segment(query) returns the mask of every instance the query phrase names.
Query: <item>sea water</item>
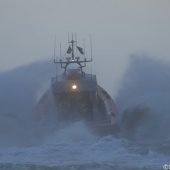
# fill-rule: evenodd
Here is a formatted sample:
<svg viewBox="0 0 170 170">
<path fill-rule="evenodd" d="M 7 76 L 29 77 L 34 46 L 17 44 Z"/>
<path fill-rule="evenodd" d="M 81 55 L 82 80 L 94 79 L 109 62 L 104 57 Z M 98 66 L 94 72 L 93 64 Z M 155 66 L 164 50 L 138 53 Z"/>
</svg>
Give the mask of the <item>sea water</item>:
<svg viewBox="0 0 170 170">
<path fill-rule="evenodd" d="M 51 136 L 48 136 L 45 141 L 39 143 L 34 146 L 16 146 L 0 147 L 0 169 L 6 170 L 10 169 L 11 170 L 29 170 L 40 169 L 44 170 L 51 169 L 64 169 L 75 170 L 80 169 L 103 170 L 136 169 L 149 169 L 147 170 L 164 169 L 161 167 L 169 162 L 169 155 L 158 151 L 152 147 L 152 143 L 148 144 L 138 144 L 132 141 L 122 138 L 117 138 L 113 136 L 107 136 L 99 137 L 93 134 L 91 134 L 82 122 L 77 122 L 68 127 L 57 132 Z M 169 148 L 169 144 L 168 142 L 166 147 Z"/>
<path fill-rule="evenodd" d="M 42 73 L 42 68 L 46 68 L 43 63 L 17 69 L 7 73 L 1 73 L 0 78 L 1 86 L 0 90 L 1 94 L 0 101 L 0 170 L 49 170 L 102 170 L 154 170 L 169 169 L 170 159 L 170 144 L 169 125 L 170 117 L 169 115 L 170 107 L 169 103 L 170 99 L 170 70 L 168 64 L 158 62 L 151 59 L 141 57 L 133 59 L 120 85 L 120 89 L 117 94 L 116 100 L 120 114 L 119 119 L 121 127 L 121 131 L 118 136 L 112 135 L 100 136 L 94 133 L 81 121 L 67 125 L 62 128 L 54 130 L 48 134 L 44 133 L 43 127 L 40 135 L 33 116 L 36 99 L 34 101 L 35 94 L 40 94 L 39 87 L 45 79 L 47 81 L 53 71 L 49 69 Z M 45 76 L 42 79 L 41 73 Z M 48 74 L 44 74 L 48 71 Z M 36 74 L 33 74 L 35 70 Z"/>
</svg>

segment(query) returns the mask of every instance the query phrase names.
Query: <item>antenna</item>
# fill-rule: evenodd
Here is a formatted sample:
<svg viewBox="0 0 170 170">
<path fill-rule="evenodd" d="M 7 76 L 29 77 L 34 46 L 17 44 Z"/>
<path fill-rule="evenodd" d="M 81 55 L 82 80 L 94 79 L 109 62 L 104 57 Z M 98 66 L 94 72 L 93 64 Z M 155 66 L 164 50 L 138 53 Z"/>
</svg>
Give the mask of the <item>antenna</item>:
<svg viewBox="0 0 170 170">
<path fill-rule="evenodd" d="M 54 63 L 57 59 L 56 52 L 56 36 L 55 34 L 54 41 Z M 58 69 L 57 68 L 58 68 L 56 64 L 56 75 L 57 75 Z"/>
<path fill-rule="evenodd" d="M 56 58 L 56 37 L 55 35 L 54 42 L 54 61 Z"/>
<path fill-rule="evenodd" d="M 77 48 L 77 33 L 75 33 L 75 36 L 76 46 Z M 76 51 L 77 53 L 77 49 L 76 47 Z"/>
<path fill-rule="evenodd" d="M 61 46 L 61 41 L 60 44 L 60 60 L 61 58 L 61 54 L 62 56 L 61 51 L 62 51 Z"/>
<path fill-rule="evenodd" d="M 92 62 L 92 51 L 91 54 L 91 59 L 88 59 L 84 58 L 84 60 L 81 60 L 80 57 L 75 57 L 74 54 L 75 47 L 75 43 L 76 43 L 78 42 L 74 40 L 74 35 L 72 32 L 72 40 L 67 43 L 69 43 L 72 45 L 69 45 L 69 47 L 66 53 L 73 55 L 71 57 L 67 57 L 65 60 L 59 59 L 61 60 L 57 61 L 53 61 L 55 62 L 53 63 L 60 64 L 61 68 L 64 68 L 65 72 L 66 72 L 68 65 L 76 63 L 74 64 L 78 64 L 81 70 L 82 75 L 83 73 L 83 72 L 82 68 L 85 67 L 86 67 L 86 63 L 88 62 Z M 83 48 L 77 46 L 77 48 L 82 55 L 83 55 L 84 51 L 83 53 Z M 61 42 L 60 44 L 60 58 L 61 58 L 62 54 L 61 46 Z M 92 44 L 91 46 L 91 52 L 92 50 Z M 69 33 L 68 35 L 68 40 L 69 38 Z M 77 40 L 76 34 L 75 37 Z"/>
<path fill-rule="evenodd" d="M 72 32 L 72 40 L 68 43 L 71 43 L 72 47 L 72 52 L 71 50 L 72 54 L 72 60 L 74 60 L 74 43 L 77 41 L 74 41 L 73 37 L 74 39 L 73 34 Z"/>
<path fill-rule="evenodd" d="M 90 34 L 90 40 L 91 52 L 91 62 L 93 60 L 92 55 L 93 49 L 92 42 L 92 38 Z"/>
<path fill-rule="evenodd" d="M 86 55 L 85 57 L 86 52 L 86 50 L 85 46 L 86 48 L 85 43 L 85 39 L 83 39 L 83 42 L 84 54 L 83 54 L 85 59 Z"/>
</svg>

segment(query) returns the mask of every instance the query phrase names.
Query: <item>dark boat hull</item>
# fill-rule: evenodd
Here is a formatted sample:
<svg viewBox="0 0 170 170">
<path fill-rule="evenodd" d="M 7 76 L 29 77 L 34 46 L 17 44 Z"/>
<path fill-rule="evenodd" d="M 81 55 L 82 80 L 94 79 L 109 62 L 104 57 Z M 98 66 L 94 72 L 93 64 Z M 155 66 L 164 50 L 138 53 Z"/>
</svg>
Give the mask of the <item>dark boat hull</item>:
<svg viewBox="0 0 170 170">
<path fill-rule="evenodd" d="M 89 127 L 94 131 L 100 134 L 112 134 L 118 131 L 117 111 L 115 103 L 105 90 L 99 86 L 97 86 L 95 93 L 93 92 L 86 91 L 74 93 L 67 92 L 67 93 L 62 92 L 58 93 L 54 93 L 53 89 L 48 90 L 42 97 L 37 105 L 37 119 L 43 124 L 49 124 L 54 123 L 59 124 L 65 122 L 84 121 L 87 125 Z"/>
</svg>

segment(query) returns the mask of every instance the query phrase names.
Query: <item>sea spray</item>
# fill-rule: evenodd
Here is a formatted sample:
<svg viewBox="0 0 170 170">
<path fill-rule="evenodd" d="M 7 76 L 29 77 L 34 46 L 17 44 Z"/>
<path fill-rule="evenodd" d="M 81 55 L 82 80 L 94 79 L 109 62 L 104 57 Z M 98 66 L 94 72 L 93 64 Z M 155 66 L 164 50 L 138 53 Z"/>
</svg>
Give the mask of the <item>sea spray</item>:
<svg viewBox="0 0 170 170">
<path fill-rule="evenodd" d="M 170 107 L 169 103 L 170 99 L 170 64 L 162 62 L 163 61 L 155 60 L 150 58 L 139 56 L 133 56 L 130 62 L 129 67 L 123 77 L 118 94 L 117 99 L 118 107 L 121 114 L 122 112 L 121 118 L 122 124 L 125 128 L 128 136 L 132 136 L 141 142 L 145 141 L 150 140 L 154 143 L 159 142 L 169 141 L 170 137 L 169 130 L 170 126 L 169 121 L 170 123 Z"/>
<path fill-rule="evenodd" d="M 0 75 L 1 106 L 0 119 L 1 123 L 0 136 L 0 169 L 7 170 L 15 170 L 24 169 L 28 170 L 39 169 L 47 169 L 51 170 L 56 169 L 60 170 L 65 169 L 76 170 L 80 169 L 85 170 L 130 170 L 134 169 L 141 170 L 155 170 L 162 169 L 164 164 L 169 164 L 169 154 L 167 151 L 169 148 L 168 133 L 168 129 L 169 114 L 167 114 L 169 110 L 169 105 L 167 104 L 169 100 L 169 68 L 168 64 L 162 63 L 146 58 L 134 58 L 131 63 L 122 81 L 117 99 L 119 110 L 122 114 L 121 121 L 124 114 L 133 115 L 140 112 L 141 119 L 137 116 L 138 122 L 133 126 L 134 130 L 134 135 L 129 138 L 123 134 L 117 139 L 114 135 L 104 136 L 96 136 L 87 128 L 83 122 L 77 122 L 66 125 L 62 128 L 55 131 L 51 134 L 42 139 L 36 131 L 36 124 L 34 121 L 34 107 L 37 101 L 37 91 L 42 89 L 44 82 L 48 81 L 54 72 L 50 67 L 43 63 L 35 64 L 17 69 Z M 120 124 L 124 126 L 128 125 L 128 121 L 127 124 Z M 146 113 L 143 118 L 142 113 Z M 150 81 L 151 77 L 154 81 Z M 134 122 L 132 118 L 131 122 Z"/>
<path fill-rule="evenodd" d="M 0 145 L 22 145 L 32 143 L 36 137 L 34 133 L 35 133 L 35 128 L 34 128 L 36 124 L 34 115 L 37 96 L 38 92 L 40 93 L 40 88 L 41 90 L 45 83 L 50 81 L 50 78 L 55 70 L 51 65 L 51 63 L 47 62 L 38 62 L 20 67 L 10 71 L 1 73 L 0 76 L 0 134 Z"/>
</svg>

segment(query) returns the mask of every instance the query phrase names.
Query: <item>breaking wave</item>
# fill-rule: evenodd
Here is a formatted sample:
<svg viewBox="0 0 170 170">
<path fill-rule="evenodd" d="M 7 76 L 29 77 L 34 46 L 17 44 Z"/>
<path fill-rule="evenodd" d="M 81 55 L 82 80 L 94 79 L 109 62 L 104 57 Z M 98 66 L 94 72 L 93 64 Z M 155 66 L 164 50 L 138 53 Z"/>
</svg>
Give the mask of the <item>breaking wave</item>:
<svg viewBox="0 0 170 170">
<path fill-rule="evenodd" d="M 87 128 L 83 122 L 76 122 L 58 130 L 50 134 L 43 138 L 36 132 L 36 123 L 34 120 L 34 112 L 35 104 L 41 95 L 50 85 L 50 79 L 55 73 L 55 68 L 51 68 L 51 63 L 43 62 L 36 63 L 18 68 L 11 71 L 0 74 L 0 155 L 0 169 L 5 170 L 51 170 L 58 169 L 62 170 L 66 169 L 71 170 L 133 170 L 155 170 L 162 169 L 163 164 L 168 164 L 169 158 L 169 126 L 170 115 L 169 117 L 170 106 L 168 102 L 170 101 L 170 68 L 168 64 L 145 57 L 133 57 L 125 74 L 122 79 L 121 85 L 116 99 L 120 114 L 120 123 L 122 132 L 116 137 L 111 135 L 107 136 L 97 136 Z"/>
<path fill-rule="evenodd" d="M 50 87 L 46 82 L 50 83 L 50 78 L 55 72 L 55 68 L 51 67 L 51 63 L 45 62 L 38 62 L 32 64 L 20 67 L 4 73 L 0 73 L 0 131 L 0 145 L 20 145 L 32 143 L 36 137 L 35 130 L 34 113 L 35 105 L 37 101 L 38 95 L 46 91 L 46 86 Z M 34 133 L 35 137 L 31 137 Z"/>
<path fill-rule="evenodd" d="M 157 153 L 151 150 L 147 149 L 140 148 L 132 143 L 126 139 L 120 138 L 116 138 L 113 136 L 106 136 L 102 137 L 96 136 L 89 131 L 85 125 L 81 122 L 76 122 L 71 125 L 62 129 L 54 134 L 50 136 L 41 144 L 37 146 L 21 147 L 13 147 L 1 148 L 0 151 L 1 158 L 0 163 L 0 169 L 9 170 L 7 169 L 17 170 L 24 169 L 28 170 L 39 169 L 45 170 L 46 169 L 58 169 L 62 170 L 66 169 L 73 170 L 78 170 L 80 169 L 85 170 L 89 169 L 94 170 L 124 170 L 139 169 L 144 170 L 160 169 L 165 162 L 169 160 L 168 156 Z"/>
<path fill-rule="evenodd" d="M 170 107 L 169 103 L 170 99 L 170 64 L 162 62 L 158 60 L 154 60 L 150 58 L 133 56 L 131 60 L 130 65 L 125 74 L 123 78 L 117 99 L 118 106 L 121 114 L 121 122 L 123 126 L 123 130 L 126 136 L 131 137 L 135 140 L 141 143 L 149 143 L 151 147 L 156 147 L 157 150 L 170 154 L 169 149 L 170 145 L 166 145 L 170 142 L 170 135 L 169 131 L 170 127 L 169 121 L 170 123 Z M 163 147 L 162 143 L 166 144 Z"/>
</svg>

